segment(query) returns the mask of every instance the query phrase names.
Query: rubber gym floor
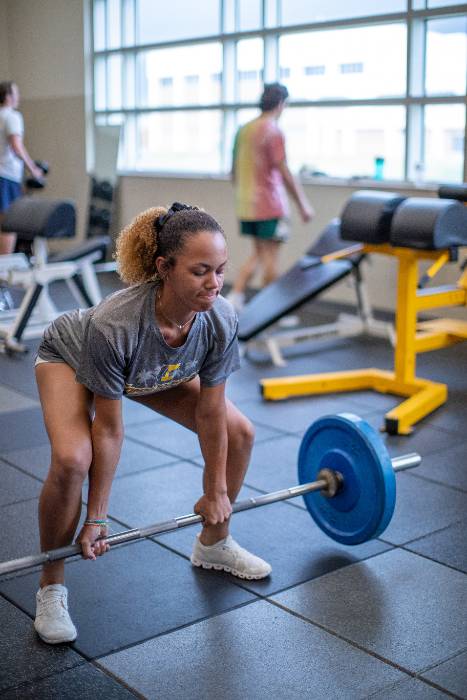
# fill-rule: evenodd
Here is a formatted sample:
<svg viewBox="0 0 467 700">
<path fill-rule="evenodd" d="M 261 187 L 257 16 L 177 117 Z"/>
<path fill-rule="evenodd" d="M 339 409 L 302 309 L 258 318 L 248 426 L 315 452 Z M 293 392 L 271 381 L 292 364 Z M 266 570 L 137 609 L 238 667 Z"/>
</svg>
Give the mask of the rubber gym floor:
<svg viewBox="0 0 467 700">
<path fill-rule="evenodd" d="M 411 437 L 384 437 L 391 456 L 417 450 L 424 457 L 421 467 L 397 475 L 397 503 L 394 519 L 380 538 L 352 548 L 336 544 L 319 531 L 299 498 L 234 515 L 231 531 L 240 543 L 271 562 L 274 573 L 265 581 L 251 582 L 192 568 L 188 560 L 196 527 L 118 547 L 94 564 L 75 558 L 66 564 L 71 613 L 80 634 L 74 644 L 51 647 L 38 640 L 32 628 L 38 570 L 28 571 L 0 579 L 0 697 L 4 698 L 65 699 L 100 698 L 215 699 L 325 698 L 407 700 L 467 697 L 467 347 L 466 343 L 419 357 L 418 375 L 447 382 L 450 394 L 448 403 L 419 424 Z M 398 401 L 393 397 L 365 392 L 263 403 L 257 386 L 260 377 L 372 366 L 390 369 L 392 357 L 388 341 L 362 338 L 315 343 L 306 354 L 291 357 L 286 368 L 276 369 L 261 356 L 243 360 L 242 368 L 229 379 L 228 395 L 256 425 L 257 438 L 241 498 L 295 485 L 299 442 L 310 423 L 323 414 L 351 411 L 380 427 L 384 413 Z M 109 508 L 114 532 L 190 513 L 201 489 L 202 461 L 195 435 L 124 399 L 126 435 Z M 38 341 L 31 340 L 27 356 L 0 356 L 0 561 L 39 551 L 36 517 L 38 496 L 47 472 L 49 453 L 33 373 L 33 357 Z M 321 301 L 304 310 L 303 321 L 326 322 L 336 310 Z M 101 277 L 106 293 L 116 286 L 112 274 Z M 63 309 L 68 305 L 66 291 L 56 288 Z"/>
</svg>

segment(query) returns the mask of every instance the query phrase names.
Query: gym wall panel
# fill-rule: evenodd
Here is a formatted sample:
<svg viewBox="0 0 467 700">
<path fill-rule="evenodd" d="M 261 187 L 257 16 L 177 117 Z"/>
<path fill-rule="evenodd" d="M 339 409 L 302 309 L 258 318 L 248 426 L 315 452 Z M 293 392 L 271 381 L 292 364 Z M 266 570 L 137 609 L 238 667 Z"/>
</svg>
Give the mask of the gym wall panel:
<svg viewBox="0 0 467 700">
<path fill-rule="evenodd" d="M 84 35 L 83 0 L 42 0 L 35 2 L 28 0 L 0 0 L 0 21 L 3 8 L 6 21 L 6 32 L 9 39 L 9 62 L 11 78 L 18 83 L 21 94 L 21 108 L 25 121 L 25 143 L 32 156 L 48 161 L 51 167 L 47 188 L 40 196 L 52 198 L 71 198 L 76 202 L 78 213 L 78 237 L 83 237 L 87 211 L 88 193 L 88 179 L 85 162 L 86 145 L 85 120 Z M 63 248 L 70 244 L 57 242 L 54 247 Z"/>
<path fill-rule="evenodd" d="M 2 80 L 9 79 L 10 74 L 9 55 L 9 40 L 7 28 L 7 0 L 0 0 L 0 74 Z"/>
</svg>

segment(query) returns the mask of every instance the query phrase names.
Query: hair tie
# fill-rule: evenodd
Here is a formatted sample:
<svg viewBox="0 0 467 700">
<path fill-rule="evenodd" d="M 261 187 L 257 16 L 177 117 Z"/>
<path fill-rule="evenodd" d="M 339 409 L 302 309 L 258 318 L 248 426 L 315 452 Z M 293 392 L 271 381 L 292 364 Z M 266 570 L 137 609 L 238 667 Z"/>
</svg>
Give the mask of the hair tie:
<svg viewBox="0 0 467 700">
<path fill-rule="evenodd" d="M 184 210 L 198 210 L 198 207 L 184 204 L 178 202 L 174 202 L 169 209 L 166 214 L 158 216 L 154 223 L 156 234 L 159 234 L 163 227 L 172 216 L 177 213 Z"/>
</svg>

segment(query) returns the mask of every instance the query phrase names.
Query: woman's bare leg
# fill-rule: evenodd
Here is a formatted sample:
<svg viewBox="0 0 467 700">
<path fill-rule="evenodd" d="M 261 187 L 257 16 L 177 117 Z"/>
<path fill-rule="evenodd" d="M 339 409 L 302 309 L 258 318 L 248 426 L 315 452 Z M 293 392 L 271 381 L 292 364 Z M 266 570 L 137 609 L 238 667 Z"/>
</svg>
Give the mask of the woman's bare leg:
<svg viewBox="0 0 467 700">
<path fill-rule="evenodd" d="M 254 429 L 251 423 L 230 401 L 226 400 L 227 415 L 228 449 L 226 468 L 227 489 L 229 498 L 232 503 L 235 501 L 242 485 L 249 463 L 254 440 Z M 200 389 L 199 379 L 197 378 L 171 390 L 136 399 L 153 410 L 196 432 L 195 417 L 195 411 Z M 211 545 L 227 536 L 229 528 L 229 522 L 204 527 L 201 536 L 201 542 L 206 545 Z"/>
<path fill-rule="evenodd" d="M 92 393 L 82 385 L 76 382 L 74 370 L 65 363 L 41 363 L 36 368 L 36 376 L 45 423 L 51 446 L 51 463 L 49 472 L 41 493 L 39 503 L 39 517 L 41 548 L 44 551 L 68 545 L 72 542 L 78 523 L 81 511 L 81 489 L 92 461 L 91 423 Z M 64 582 L 64 562 L 62 560 L 44 565 L 40 583 L 41 587 L 51 584 Z"/>
</svg>

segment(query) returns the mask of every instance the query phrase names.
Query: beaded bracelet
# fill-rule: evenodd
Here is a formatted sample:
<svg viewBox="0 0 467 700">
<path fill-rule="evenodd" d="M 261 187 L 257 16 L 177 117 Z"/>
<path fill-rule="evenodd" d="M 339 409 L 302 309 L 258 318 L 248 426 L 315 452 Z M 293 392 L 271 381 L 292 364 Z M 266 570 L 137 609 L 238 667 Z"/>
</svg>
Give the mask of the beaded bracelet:
<svg viewBox="0 0 467 700">
<path fill-rule="evenodd" d="M 94 526 L 99 527 L 107 527 L 108 525 L 108 520 L 92 519 L 86 519 L 84 523 L 84 525 Z"/>
</svg>

